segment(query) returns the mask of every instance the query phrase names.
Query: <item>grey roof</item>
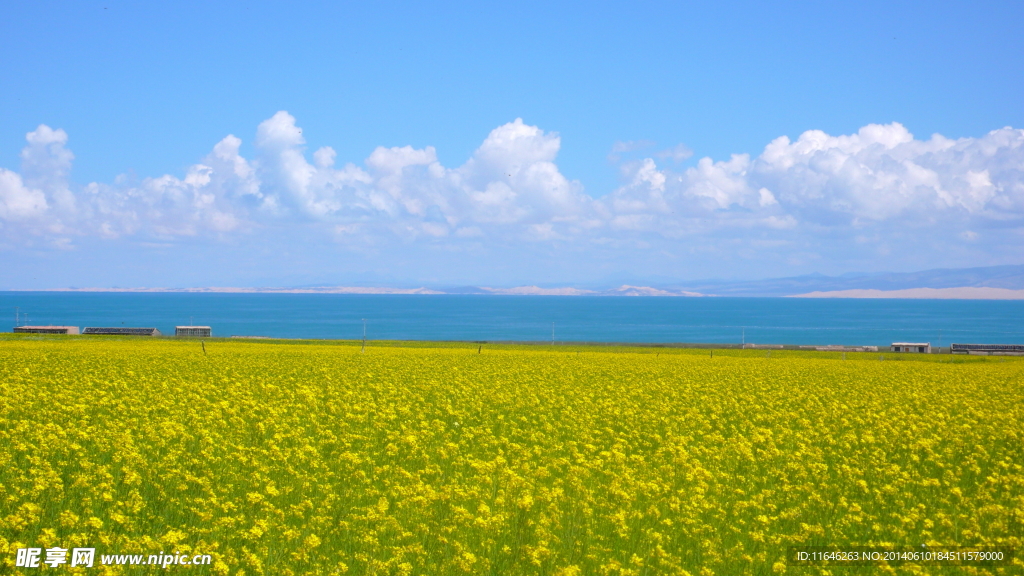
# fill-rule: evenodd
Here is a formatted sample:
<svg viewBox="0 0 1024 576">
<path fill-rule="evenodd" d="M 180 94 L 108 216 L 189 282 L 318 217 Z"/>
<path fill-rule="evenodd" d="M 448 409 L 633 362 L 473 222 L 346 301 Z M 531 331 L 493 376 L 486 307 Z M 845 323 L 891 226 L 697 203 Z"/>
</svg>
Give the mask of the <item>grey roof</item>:
<svg viewBox="0 0 1024 576">
<path fill-rule="evenodd" d="M 154 328 L 122 327 L 87 327 L 83 330 L 83 334 L 104 335 L 142 335 L 146 336 L 159 335 L 160 333 L 158 329 Z"/>
<path fill-rule="evenodd" d="M 987 351 L 1007 351 L 1024 352 L 1024 345 L 1018 344 L 966 344 L 954 343 L 950 345 L 952 350 Z"/>
</svg>

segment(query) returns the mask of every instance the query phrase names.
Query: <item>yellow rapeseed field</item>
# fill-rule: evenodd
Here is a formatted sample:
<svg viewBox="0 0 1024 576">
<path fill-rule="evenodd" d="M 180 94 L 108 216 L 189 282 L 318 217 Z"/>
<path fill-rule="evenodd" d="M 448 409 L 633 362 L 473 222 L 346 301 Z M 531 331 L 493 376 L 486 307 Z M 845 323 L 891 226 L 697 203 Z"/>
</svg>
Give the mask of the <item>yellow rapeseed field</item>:
<svg viewBox="0 0 1024 576">
<path fill-rule="evenodd" d="M 205 354 L 198 340 L 67 337 L 7 337 L 0 345 L 0 573 L 145 573 L 141 567 L 15 569 L 16 548 L 94 546 L 101 553 L 212 553 L 212 566 L 170 568 L 181 574 L 397 574 L 706 575 L 830 573 L 819 568 L 785 566 L 786 547 L 800 544 L 887 545 L 1000 545 L 1021 548 L 1024 527 L 1024 363 L 1014 358 L 909 357 L 821 353 L 679 350 L 373 343 L 362 354 L 358 343 L 205 341 Z M 832 573 L 1023 574 L 1023 563 L 1014 566 L 978 568 L 833 569 Z"/>
</svg>

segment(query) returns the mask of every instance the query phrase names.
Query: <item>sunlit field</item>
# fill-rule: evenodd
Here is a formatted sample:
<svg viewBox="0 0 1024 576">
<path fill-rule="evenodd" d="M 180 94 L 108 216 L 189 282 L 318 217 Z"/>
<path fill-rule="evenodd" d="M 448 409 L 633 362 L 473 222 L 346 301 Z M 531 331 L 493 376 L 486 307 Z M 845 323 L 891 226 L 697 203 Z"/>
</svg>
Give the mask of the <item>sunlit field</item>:
<svg viewBox="0 0 1024 576">
<path fill-rule="evenodd" d="M 204 553 L 214 557 L 211 566 L 170 568 L 180 574 L 532 574 L 577 575 L 829 573 L 819 568 L 786 566 L 786 549 L 795 545 L 1005 545 L 1021 549 L 1024 525 L 1024 362 L 1017 358 L 780 352 L 591 347 L 386 343 L 331 342 L 7 337 L 0 339 L 0 544 L 2 573 L 145 573 L 146 567 L 15 568 L 15 550 L 27 547 L 95 547 L 98 554 Z M 1014 566 L 979 568 L 958 567 L 834 568 L 832 573 L 1022 574 L 1019 558 Z"/>
</svg>

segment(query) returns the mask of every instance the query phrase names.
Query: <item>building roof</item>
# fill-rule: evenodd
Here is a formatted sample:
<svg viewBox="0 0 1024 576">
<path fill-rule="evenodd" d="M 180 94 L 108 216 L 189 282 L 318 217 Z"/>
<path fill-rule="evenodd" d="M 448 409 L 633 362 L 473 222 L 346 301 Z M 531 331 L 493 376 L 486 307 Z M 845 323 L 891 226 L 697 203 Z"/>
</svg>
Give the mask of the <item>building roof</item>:
<svg viewBox="0 0 1024 576">
<path fill-rule="evenodd" d="M 86 327 L 82 334 L 113 335 L 147 335 L 159 334 L 159 330 L 155 328 L 120 327 Z"/>
<path fill-rule="evenodd" d="M 175 326 L 176 329 L 211 329 L 211 327 L 209 326 L 202 326 L 190 325 L 188 326 Z"/>
<path fill-rule="evenodd" d="M 930 343 L 921 343 L 901 342 L 895 342 L 890 345 L 895 346 L 930 346 Z"/>
<path fill-rule="evenodd" d="M 953 343 L 950 348 L 958 349 L 991 350 L 998 351 L 1005 350 L 1024 350 L 1024 345 L 1020 344 L 969 344 Z"/>
<path fill-rule="evenodd" d="M 20 326 L 16 326 L 16 328 L 25 329 L 68 329 L 73 328 L 77 329 L 77 326 L 69 326 L 47 325 L 24 325 Z"/>
</svg>

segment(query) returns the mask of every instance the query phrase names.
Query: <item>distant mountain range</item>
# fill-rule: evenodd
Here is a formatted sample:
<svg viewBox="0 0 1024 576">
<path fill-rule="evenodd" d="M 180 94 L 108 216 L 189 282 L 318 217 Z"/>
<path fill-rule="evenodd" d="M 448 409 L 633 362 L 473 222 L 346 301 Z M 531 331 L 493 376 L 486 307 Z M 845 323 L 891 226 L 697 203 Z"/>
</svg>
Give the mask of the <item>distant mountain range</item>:
<svg viewBox="0 0 1024 576">
<path fill-rule="evenodd" d="M 819 274 L 751 281 L 705 280 L 652 287 L 627 285 L 609 289 L 583 289 L 575 287 L 553 287 L 523 286 L 508 288 L 481 287 L 477 286 L 400 288 L 384 287 L 318 286 L 282 288 L 243 288 L 221 287 L 193 288 L 68 288 L 59 291 L 95 292 L 283 293 L 360 294 L 450 294 L 584 296 L 651 296 L 684 297 L 718 296 L 733 297 L 769 297 L 914 298 L 1024 299 L 1024 264 L 960 269 L 936 269 L 910 273 L 894 273 L 848 274 L 834 277 Z"/>
<path fill-rule="evenodd" d="M 439 289 L 442 293 L 451 294 L 507 295 L 555 295 L 578 296 L 672 296 L 699 297 L 709 295 L 692 291 L 673 289 L 665 289 L 642 286 L 623 285 L 617 288 L 602 290 L 595 290 L 566 287 L 545 288 L 536 286 L 524 286 L 508 288 L 474 287 L 453 287 Z"/>
<path fill-rule="evenodd" d="M 925 288 L 941 289 L 950 288 L 998 288 L 1010 290 L 1024 290 L 1024 264 L 960 269 L 937 269 L 908 273 L 847 274 L 835 277 L 818 274 L 753 281 L 716 281 L 712 280 L 678 284 L 669 288 L 723 296 L 791 296 L 819 292 L 858 290 L 892 291 Z"/>
<path fill-rule="evenodd" d="M 651 286 L 623 285 L 617 288 L 601 290 L 587 290 L 570 287 L 547 287 L 527 286 L 512 288 L 458 287 L 436 288 L 440 292 L 451 294 L 553 295 L 646 296 L 688 296 L 776 297 L 787 296 L 869 298 L 939 298 L 1024 299 L 1024 265 L 955 269 L 938 269 L 909 273 L 853 273 L 835 277 L 819 274 L 751 281 L 707 280 Z"/>
</svg>

